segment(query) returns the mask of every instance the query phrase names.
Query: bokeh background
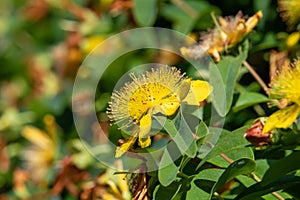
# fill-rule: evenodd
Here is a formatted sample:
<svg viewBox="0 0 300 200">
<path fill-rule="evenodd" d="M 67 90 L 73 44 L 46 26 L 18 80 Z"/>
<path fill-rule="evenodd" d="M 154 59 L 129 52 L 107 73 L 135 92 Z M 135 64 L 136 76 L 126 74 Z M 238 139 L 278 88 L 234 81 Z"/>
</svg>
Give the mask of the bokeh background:
<svg viewBox="0 0 300 200">
<path fill-rule="evenodd" d="M 87 0 L 2 0 L 0 4 L 0 162 L 0 200 L 11 199 L 46 199 L 51 197 L 55 199 L 89 199 L 94 195 L 107 199 L 122 199 L 128 190 L 127 186 L 119 180 L 124 175 L 112 175 L 106 167 L 99 163 L 85 150 L 80 141 L 73 122 L 72 107 L 72 87 L 78 69 L 86 56 L 101 42 L 107 38 L 122 31 L 134 28 L 148 26 L 163 27 L 178 31 L 198 39 L 201 32 L 214 27 L 210 13 L 220 16 L 236 15 L 239 10 L 250 16 L 261 9 L 264 16 L 255 29 L 249 36 L 250 47 L 248 61 L 265 81 L 269 83 L 269 59 L 272 51 L 286 51 L 290 57 L 296 56 L 299 45 L 297 38 L 289 38 L 295 31 L 294 27 L 284 22 L 280 15 L 277 1 L 271 0 L 185 0 Z M 112 91 L 119 78 L 130 69 L 143 63 L 156 62 L 163 64 L 174 65 L 193 76 L 191 66 L 181 58 L 172 54 L 155 50 L 142 50 L 129 53 L 118 58 L 105 72 L 99 83 L 96 101 L 96 108 L 103 131 L 116 143 L 121 136 L 115 127 L 110 127 L 105 111 Z M 258 117 L 266 105 L 247 109 L 240 112 L 230 113 L 226 119 L 225 129 L 233 130 L 241 126 L 250 119 Z M 248 72 L 244 70 L 241 74 L 239 83 L 250 90 L 259 92 L 261 89 Z M 99 52 L 104 54 L 111 48 L 107 46 Z M 148 40 L 144 36 L 140 40 Z"/>
</svg>

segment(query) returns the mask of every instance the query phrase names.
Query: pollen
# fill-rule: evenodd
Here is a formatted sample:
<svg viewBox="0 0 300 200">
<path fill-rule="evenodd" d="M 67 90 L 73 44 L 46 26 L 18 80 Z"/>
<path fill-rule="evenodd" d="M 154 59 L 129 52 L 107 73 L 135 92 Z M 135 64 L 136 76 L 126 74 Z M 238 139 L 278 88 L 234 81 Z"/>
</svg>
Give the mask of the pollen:
<svg viewBox="0 0 300 200">
<path fill-rule="evenodd" d="M 266 122 L 265 127 L 264 125 L 263 133 L 267 133 L 275 128 L 287 128 L 293 124 L 299 115 L 300 109 L 300 60 L 296 60 L 290 68 L 284 68 L 280 74 L 272 81 L 270 92 L 270 97 L 275 99 L 279 99 L 280 102 L 285 101 L 286 106 L 282 107 L 277 111 L 270 116 Z"/>
<path fill-rule="evenodd" d="M 271 91 L 270 89 L 271 94 L 275 97 L 280 97 L 278 98 L 286 99 L 290 103 L 295 103 L 299 105 L 300 107 L 300 60 L 297 60 L 293 63 L 291 68 L 285 68 L 278 76 L 274 81 L 271 86 Z"/>
<path fill-rule="evenodd" d="M 154 68 L 142 75 L 138 76 L 132 73 L 130 76 L 132 80 L 124 85 L 120 90 L 115 90 L 112 94 L 111 101 L 107 110 L 109 119 L 115 122 L 121 130 L 128 129 L 131 135 L 123 144 L 116 149 L 116 157 L 119 157 L 132 148 L 138 137 L 138 144 L 142 149 L 151 145 L 150 135 L 152 123 L 152 116 L 159 113 L 167 117 L 174 115 L 179 108 L 182 102 L 191 105 L 200 106 L 200 103 L 210 95 L 212 88 L 206 81 L 198 80 L 193 81 L 183 74 L 177 68 L 165 66 L 164 67 Z"/>
<path fill-rule="evenodd" d="M 166 67 L 155 68 L 157 69 L 152 68 L 151 71 L 146 72 L 144 75 L 137 77 L 132 73 L 130 76 L 132 80 L 131 82 L 125 84 L 125 86 L 118 91 L 114 91 L 112 95 L 112 101 L 108 110 L 109 116 L 112 119 L 121 127 L 139 123 L 140 119 L 152 108 L 156 106 L 161 105 L 167 102 L 177 104 L 177 109 L 179 105 L 179 101 L 175 93 L 176 89 L 180 83 L 184 78 L 184 74 L 181 74 L 179 70 L 174 67 L 170 67 L 164 66 Z"/>
</svg>

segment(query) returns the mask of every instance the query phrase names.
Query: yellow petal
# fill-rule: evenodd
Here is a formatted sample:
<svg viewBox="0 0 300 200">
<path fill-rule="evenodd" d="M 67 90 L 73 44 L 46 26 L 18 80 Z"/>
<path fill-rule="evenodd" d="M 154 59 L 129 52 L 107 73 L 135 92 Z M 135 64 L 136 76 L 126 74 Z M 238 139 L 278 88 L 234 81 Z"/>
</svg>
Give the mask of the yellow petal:
<svg viewBox="0 0 300 200">
<path fill-rule="evenodd" d="M 115 200 L 116 199 L 114 195 L 113 197 L 113 195 L 106 192 L 105 191 L 103 195 L 102 193 L 102 196 L 103 200 Z"/>
<path fill-rule="evenodd" d="M 154 114 L 158 113 L 162 113 L 163 115 L 170 116 L 174 114 L 176 112 L 180 105 L 180 103 L 176 95 L 173 94 L 166 97 L 165 97 L 159 101 L 159 104 L 154 106 L 153 109 L 152 113 Z"/>
<path fill-rule="evenodd" d="M 151 139 L 149 136 L 145 138 L 139 138 L 139 140 L 138 143 L 139 141 L 139 146 L 141 146 L 141 148 L 145 148 L 151 145 Z"/>
<path fill-rule="evenodd" d="M 134 144 L 137 138 L 135 136 L 131 136 L 127 141 L 120 146 L 116 148 L 116 150 L 115 157 L 118 158 L 120 157 L 130 149 Z"/>
<path fill-rule="evenodd" d="M 161 110 L 161 113 L 167 116 L 171 116 L 172 115 L 176 112 L 180 105 L 179 101 L 178 100 L 177 98 L 176 100 L 172 100 L 168 101 L 169 100 L 163 100 L 160 106 Z"/>
<path fill-rule="evenodd" d="M 26 126 L 22 129 L 22 133 L 23 137 L 24 137 L 32 143 L 43 149 L 47 149 L 48 150 L 52 148 L 54 148 L 54 143 L 51 139 L 46 133 L 35 127 L 31 126 Z"/>
<path fill-rule="evenodd" d="M 295 105 L 292 105 L 285 108 L 277 111 L 270 116 L 266 122 L 265 127 L 264 125 L 263 133 L 266 133 L 274 129 L 275 128 L 288 128 L 296 119 L 299 114 L 300 110 L 300 105 L 299 107 L 296 103 Z"/>
<path fill-rule="evenodd" d="M 148 136 L 151 129 L 152 120 L 151 117 L 152 112 L 150 110 L 148 113 L 141 118 L 139 126 L 140 126 L 139 133 L 139 144 L 143 149 L 151 144 L 151 140 L 149 136 Z"/>
<path fill-rule="evenodd" d="M 186 97 L 183 101 L 190 105 L 195 105 L 199 106 L 201 102 L 207 98 L 209 96 L 213 89 L 212 87 L 208 82 L 199 80 L 194 80 L 196 81 L 191 81 L 191 85 L 190 90 Z"/>
<path fill-rule="evenodd" d="M 262 10 L 261 12 L 260 10 L 257 12 L 251 17 L 246 21 L 246 29 L 247 27 L 246 33 L 247 33 L 251 32 L 258 23 L 259 21 L 263 16 Z"/>
<path fill-rule="evenodd" d="M 291 48 L 298 44 L 298 43 L 300 39 L 300 32 L 295 32 L 291 33 L 287 38 L 286 41 L 286 45 L 290 48 Z"/>
</svg>

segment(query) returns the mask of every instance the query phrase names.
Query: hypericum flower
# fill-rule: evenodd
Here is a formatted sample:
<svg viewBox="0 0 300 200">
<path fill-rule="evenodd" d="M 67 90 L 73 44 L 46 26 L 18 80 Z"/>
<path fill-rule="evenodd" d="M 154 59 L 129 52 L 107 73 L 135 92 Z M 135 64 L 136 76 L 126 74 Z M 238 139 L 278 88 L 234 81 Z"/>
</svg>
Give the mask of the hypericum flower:
<svg viewBox="0 0 300 200">
<path fill-rule="evenodd" d="M 180 103 L 185 103 L 191 105 L 200 105 L 200 102 L 206 99 L 212 91 L 212 87 L 205 81 L 197 80 L 193 81 L 187 77 L 174 67 L 165 66 L 148 71 L 143 75 L 136 77 L 133 73 L 129 75 L 133 81 L 127 83 L 118 91 L 114 91 L 112 95 L 112 102 L 110 102 L 108 110 L 109 118 L 113 120 L 120 125 L 120 129 L 129 128 L 132 132 L 131 137 L 124 142 L 121 146 L 117 148 L 116 157 L 119 157 L 131 148 L 138 138 L 138 143 L 143 149 L 151 144 L 151 140 L 149 135 L 151 128 L 153 114 L 161 113 L 166 116 L 172 116 L 180 106 Z"/>
<path fill-rule="evenodd" d="M 280 13 L 281 11 L 281 16 L 285 22 L 286 22 L 290 29 L 296 25 L 300 22 L 300 1 L 298 0 L 278 0 L 278 9 Z"/>
<path fill-rule="evenodd" d="M 295 121 L 299 114 L 300 110 L 300 60 L 296 60 L 292 65 L 291 68 L 284 68 L 280 74 L 275 78 L 271 85 L 270 94 L 271 98 L 279 99 L 279 102 L 284 101 L 286 106 L 284 106 L 279 110 L 272 114 L 268 119 L 264 127 L 263 133 L 269 132 L 275 128 L 287 128 Z"/>
<path fill-rule="evenodd" d="M 213 15 L 213 17 L 216 27 L 204 34 L 200 38 L 200 42 L 198 45 L 188 48 L 184 48 L 186 47 L 181 48 L 181 52 L 184 56 L 191 57 L 197 59 L 201 57 L 206 52 L 214 57 L 217 62 L 221 59 L 219 53 L 235 45 L 243 39 L 246 35 L 252 31 L 255 26 L 256 26 L 263 15 L 260 10 L 251 17 L 247 19 L 242 15 L 242 12 L 238 12 L 238 13 L 235 17 L 231 16 L 224 18 L 219 16 L 218 22 Z"/>
<path fill-rule="evenodd" d="M 45 115 L 44 120 L 45 126 L 47 133 L 33 126 L 28 125 L 23 128 L 22 133 L 23 137 L 24 137 L 33 144 L 33 145 L 23 151 L 23 158 L 26 162 L 26 165 L 29 171 L 32 175 L 33 180 L 39 183 L 45 183 L 45 177 L 47 172 L 51 166 L 53 162 L 57 152 L 57 136 L 56 123 L 54 117 L 51 115 Z"/>
</svg>

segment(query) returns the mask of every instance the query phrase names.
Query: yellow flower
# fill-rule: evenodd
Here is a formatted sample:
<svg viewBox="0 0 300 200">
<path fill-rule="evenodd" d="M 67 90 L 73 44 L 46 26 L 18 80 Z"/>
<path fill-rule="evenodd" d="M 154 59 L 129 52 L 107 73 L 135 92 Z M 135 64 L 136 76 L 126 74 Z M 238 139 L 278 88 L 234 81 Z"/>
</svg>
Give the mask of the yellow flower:
<svg viewBox="0 0 300 200">
<path fill-rule="evenodd" d="M 286 40 L 286 44 L 288 48 L 292 48 L 296 46 L 298 43 L 300 39 L 300 32 L 294 32 L 292 33 L 288 36 Z"/>
<path fill-rule="evenodd" d="M 290 28 L 291 28 L 298 24 L 300 20 L 300 1 L 298 0 L 278 0 L 278 9 L 280 13 L 281 11 L 281 16 L 285 22 L 286 22 L 289 27 Z"/>
<path fill-rule="evenodd" d="M 94 35 L 84 39 L 81 45 L 82 49 L 85 54 L 89 54 L 91 52 L 102 42 L 106 39 L 106 37 L 102 35 Z M 97 50 L 99 54 L 104 52 L 105 51 L 99 52 L 101 51 Z"/>
<path fill-rule="evenodd" d="M 216 27 L 212 30 L 202 35 L 200 39 L 200 44 L 190 48 L 184 48 L 186 47 L 181 48 L 181 52 L 184 56 L 191 57 L 196 59 L 200 57 L 206 52 L 214 57 L 217 62 L 221 59 L 219 53 L 235 45 L 243 39 L 246 35 L 252 31 L 262 17 L 263 15 L 261 11 L 259 11 L 252 16 L 247 21 L 240 11 L 235 17 L 230 16 L 225 18 L 219 17 L 218 22 L 213 15 L 213 17 Z"/>
<path fill-rule="evenodd" d="M 131 148 L 138 138 L 138 143 L 143 149 L 151 144 L 151 140 L 149 135 L 152 123 L 152 115 L 155 114 L 160 113 L 166 116 L 174 115 L 182 102 L 191 105 L 200 105 L 200 102 L 206 99 L 212 91 L 212 87 L 207 82 L 199 80 L 192 81 L 174 67 L 165 66 L 147 71 L 146 74 L 137 77 L 133 74 L 130 74 L 132 81 L 126 84 L 118 91 L 114 91 L 112 95 L 112 101 L 108 109 L 109 117 L 117 123 L 120 127 L 120 129 L 129 128 L 132 132 L 131 137 L 123 144 L 117 148 L 116 157 L 119 157 Z"/>
<path fill-rule="evenodd" d="M 98 177 L 97 178 L 95 182 L 101 187 L 107 187 L 107 189 L 101 194 L 100 194 L 99 198 L 106 200 L 111 200 L 109 199 L 116 200 L 114 199 L 127 200 L 132 199 L 130 191 L 130 187 L 128 183 L 130 182 L 128 179 L 128 174 L 124 173 L 122 173 L 123 171 L 122 163 L 117 161 L 116 164 L 118 166 L 118 170 L 116 171 L 115 171 L 111 169 L 107 169 L 105 173 L 102 174 Z"/>
<path fill-rule="evenodd" d="M 28 148 L 24 150 L 23 155 L 24 160 L 26 161 L 26 165 L 29 171 L 32 175 L 32 179 L 37 182 L 44 184 L 45 182 L 45 176 L 53 161 L 56 155 L 57 144 L 57 140 L 56 125 L 54 117 L 51 115 L 45 115 L 44 120 L 45 126 L 47 133 L 35 127 L 29 125 L 25 126 L 22 130 L 22 135 L 29 141 L 34 144 Z"/>
<path fill-rule="evenodd" d="M 106 35 L 91 35 L 93 36 L 85 37 L 83 40 L 80 45 L 81 50 L 85 55 L 90 54 L 94 55 L 95 56 L 100 56 L 106 54 L 110 54 L 108 53 L 114 52 L 120 49 L 121 48 L 123 48 L 123 43 L 121 39 L 117 38 L 113 40 L 105 40 L 109 37 Z"/>
<path fill-rule="evenodd" d="M 263 132 L 264 133 L 268 132 L 275 128 L 287 128 L 295 121 L 299 114 L 300 110 L 300 60 L 296 60 L 293 64 L 291 68 L 284 68 L 282 72 L 278 76 L 274 78 L 274 80 L 271 85 L 270 93 L 270 97 L 278 99 L 285 102 L 287 106 L 277 111 L 270 116 L 267 121 L 264 127 Z"/>
</svg>

